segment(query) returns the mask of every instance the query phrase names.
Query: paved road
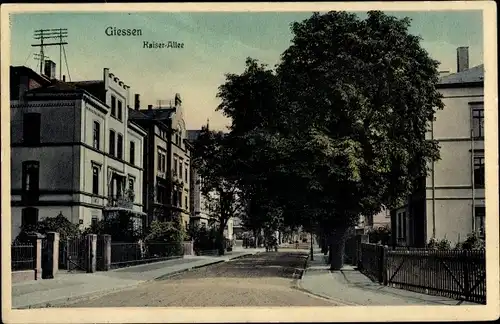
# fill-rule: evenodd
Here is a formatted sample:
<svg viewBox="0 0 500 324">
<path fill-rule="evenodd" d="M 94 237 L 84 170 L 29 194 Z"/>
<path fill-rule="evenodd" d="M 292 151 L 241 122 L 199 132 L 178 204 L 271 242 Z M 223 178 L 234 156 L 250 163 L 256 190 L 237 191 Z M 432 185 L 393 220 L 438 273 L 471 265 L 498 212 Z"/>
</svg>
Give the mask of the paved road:
<svg viewBox="0 0 500 324">
<path fill-rule="evenodd" d="M 333 302 L 310 295 L 294 288 L 297 280 L 304 268 L 307 254 L 303 251 L 269 252 L 245 257 L 183 273 L 173 277 L 161 279 L 151 283 L 144 284 L 136 288 L 65 306 L 68 307 L 142 307 L 146 306 L 175 307 L 200 307 L 237 306 L 335 306 Z"/>
</svg>

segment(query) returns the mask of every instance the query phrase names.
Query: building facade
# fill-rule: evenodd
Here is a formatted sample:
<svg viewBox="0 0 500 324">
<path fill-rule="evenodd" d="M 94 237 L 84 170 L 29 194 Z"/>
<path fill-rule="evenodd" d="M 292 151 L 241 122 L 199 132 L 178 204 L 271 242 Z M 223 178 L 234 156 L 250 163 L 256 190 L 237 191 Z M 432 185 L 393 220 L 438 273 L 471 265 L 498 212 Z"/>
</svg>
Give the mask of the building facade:
<svg viewBox="0 0 500 324">
<path fill-rule="evenodd" d="M 141 223 L 142 211 L 142 150 L 145 131 L 135 124 L 128 121 L 128 87 L 107 69 L 103 70 L 103 79 L 95 81 L 69 82 L 45 78 L 46 82 L 38 82 L 38 86 L 28 87 L 19 84 L 19 80 L 44 80 L 27 67 L 11 67 L 11 71 L 19 76 L 11 80 L 11 87 L 17 95 L 11 97 L 11 141 L 12 235 L 17 236 L 23 224 L 35 223 L 43 218 L 63 215 L 83 229 L 103 218 L 120 210 L 130 211 Z"/>
<path fill-rule="evenodd" d="M 139 99 L 136 95 L 136 105 L 131 110 L 132 120 L 146 128 L 149 134 L 145 149 L 145 159 L 147 167 L 144 185 L 146 191 L 145 196 L 146 204 L 145 211 L 148 215 L 149 221 L 157 220 L 170 221 L 175 219 L 179 220 L 184 227 L 188 226 L 190 219 L 190 145 L 188 141 L 181 98 L 179 94 L 175 95 L 174 105 L 165 108 L 160 106 L 156 108 L 149 104 L 147 109 L 140 109 Z"/>
<path fill-rule="evenodd" d="M 429 127 L 426 137 L 438 141 L 440 148 L 440 160 L 430 164 L 430 174 L 420 181 L 419 188 L 409 197 L 407 205 L 392 211 L 392 225 L 395 241 L 401 245 L 424 246 L 432 237 L 438 240 L 446 238 L 453 243 L 465 240 L 468 234 L 475 232 L 482 236 L 484 235 L 485 204 L 484 141 L 484 66 L 480 65 L 469 69 L 467 48 L 457 48 L 457 73 L 442 77 L 438 87 L 443 96 L 444 109 L 437 111 L 435 120 Z"/>
<path fill-rule="evenodd" d="M 190 223 L 195 226 L 207 227 L 211 224 L 209 212 L 207 208 L 207 203 L 205 198 L 201 190 L 203 183 L 203 179 L 198 173 L 197 169 L 191 164 L 190 173 L 191 174 L 190 181 L 190 185 L 191 189 L 190 194 L 190 215 L 191 219 Z M 188 130 L 188 139 L 192 144 L 198 138 L 200 131 L 198 130 Z"/>
</svg>

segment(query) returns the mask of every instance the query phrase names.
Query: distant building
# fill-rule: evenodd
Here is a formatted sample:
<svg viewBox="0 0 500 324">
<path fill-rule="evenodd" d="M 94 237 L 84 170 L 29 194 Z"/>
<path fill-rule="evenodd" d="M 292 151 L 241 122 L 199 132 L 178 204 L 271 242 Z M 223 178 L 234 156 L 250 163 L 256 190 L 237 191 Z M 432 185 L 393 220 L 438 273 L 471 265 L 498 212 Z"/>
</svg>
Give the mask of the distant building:
<svg viewBox="0 0 500 324">
<path fill-rule="evenodd" d="M 423 246 L 433 237 L 439 240 L 445 238 L 454 243 L 465 239 L 472 231 L 484 236 L 485 205 L 484 136 L 484 66 L 481 65 L 468 69 L 468 51 L 461 47 L 457 51 L 457 73 L 442 77 L 438 87 L 443 96 L 444 109 L 436 112 L 436 121 L 431 124 L 426 135 L 427 139 L 434 139 L 439 142 L 441 159 L 430 165 L 432 172 L 425 179 L 421 179 L 417 190 L 410 195 L 407 204 L 391 212 L 391 221 L 395 243 L 413 246 Z"/>
<path fill-rule="evenodd" d="M 15 239 L 22 225 L 33 224 L 42 219 L 62 214 L 83 229 L 105 217 L 114 215 L 117 211 L 125 210 L 134 214 L 138 226 L 142 226 L 142 149 L 145 132 L 137 125 L 129 121 L 127 109 L 129 87 L 105 68 L 101 80 L 92 81 L 68 82 L 47 78 L 26 67 L 11 67 L 11 142 L 12 234 Z M 56 67 L 52 62 L 47 62 L 46 74 Z"/>
<path fill-rule="evenodd" d="M 187 133 L 184 120 L 182 102 L 180 95 L 176 93 L 173 105 L 166 107 L 159 106 L 153 109 L 153 105 L 148 105 L 147 109 L 141 109 L 140 104 L 136 104 L 131 114 L 134 121 L 148 130 L 149 135 L 145 150 L 146 168 L 147 177 L 144 181 L 146 205 L 145 209 L 148 214 L 149 221 L 157 220 L 168 221 L 178 219 L 186 229 L 190 219 L 190 204 L 189 200 L 190 192 L 190 144 L 187 140 Z M 135 101 L 139 101 L 138 96 Z"/>
<path fill-rule="evenodd" d="M 197 226 L 208 227 L 210 223 L 210 217 L 205 198 L 202 194 L 201 190 L 203 183 L 202 177 L 198 174 L 198 170 L 192 164 L 190 172 L 191 174 L 190 183 L 191 189 L 190 202 L 191 210 L 190 208 L 191 224 Z M 192 144 L 198 138 L 200 131 L 198 130 L 188 130 L 188 139 Z"/>
</svg>

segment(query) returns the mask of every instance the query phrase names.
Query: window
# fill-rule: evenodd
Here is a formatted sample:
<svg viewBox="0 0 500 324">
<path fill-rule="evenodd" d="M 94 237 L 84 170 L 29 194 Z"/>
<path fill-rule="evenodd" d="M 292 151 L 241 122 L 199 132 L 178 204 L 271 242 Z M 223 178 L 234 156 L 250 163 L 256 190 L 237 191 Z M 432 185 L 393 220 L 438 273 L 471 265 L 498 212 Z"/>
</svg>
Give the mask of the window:
<svg viewBox="0 0 500 324">
<path fill-rule="evenodd" d="M 41 115 L 38 113 L 25 113 L 23 117 L 23 141 L 27 144 L 40 144 L 41 119 Z"/>
<path fill-rule="evenodd" d="M 158 162 L 157 160 L 158 166 L 158 171 L 162 172 L 166 172 L 166 154 L 163 152 L 159 150 L 158 151 Z"/>
<path fill-rule="evenodd" d="M 134 178 L 130 177 L 129 180 L 129 187 L 128 189 L 133 192 L 134 192 L 134 182 L 135 184 Z"/>
<path fill-rule="evenodd" d="M 109 143 L 109 153 L 111 156 L 115 156 L 115 132 L 112 130 L 110 130 Z"/>
<path fill-rule="evenodd" d="M 188 179 L 188 166 L 186 163 L 185 168 L 185 180 L 187 183 Z"/>
<path fill-rule="evenodd" d="M 188 209 L 188 198 L 189 197 L 185 196 L 185 208 Z"/>
<path fill-rule="evenodd" d="M 118 100 L 118 119 L 121 120 L 122 120 L 122 101 Z"/>
<path fill-rule="evenodd" d="M 182 181 L 183 170 L 182 172 L 183 164 L 182 160 L 180 161 L 179 162 L 179 176 L 181 179 Z"/>
<path fill-rule="evenodd" d="M 181 207 L 182 207 L 182 192 L 180 189 L 178 192 L 179 199 L 178 197 L 178 205 L 176 206 Z"/>
<path fill-rule="evenodd" d="M 95 195 L 99 195 L 99 167 L 97 166 L 93 166 L 92 169 L 92 193 Z"/>
<path fill-rule="evenodd" d="M 476 230 L 481 238 L 485 236 L 485 207 L 479 206 L 475 208 L 476 228 Z"/>
<path fill-rule="evenodd" d="M 177 174 L 177 169 L 178 165 L 177 158 L 174 157 L 174 165 L 173 172 L 175 177 Z"/>
<path fill-rule="evenodd" d="M 474 157 L 474 188 L 484 188 L 485 184 L 485 174 L 484 157 L 480 156 L 482 157 Z"/>
<path fill-rule="evenodd" d="M 98 150 L 99 150 L 100 138 L 100 126 L 99 122 L 95 121 L 93 123 L 93 147 Z"/>
<path fill-rule="evenodd" d="M 116 117 L 116 98 L 115 96 L 111 96 L 111 116 Z"/>
<path fill-rule="evenodd" d="M 483 138 L 484 136 L 484 109 L 483 107 L 479 108 L 480 107 L 476 108 L 473 108 L 472 112 L 473 118 L 472 123 L 473 121 L 473 137 L 476 138 Z"/>
<path fill-rule="evenodd" d="M 177 206 L 178 195 L 177 191 L 174 191 L 172 199 L 172 204 L 173 206 Z"/>
<path fill-rule="evenodd" d="M 91 225 L 93 226 L 97 226 L 98 220 L 99 219 L 95 216 L 93 216 L 91 221 Z"/>
<path fill-rule="evenodd" d="M 24 161 L 23 164 L 22 176 L 23 178 L 23 191 L 28 192 L 34 192 L 38 191 L 39 187 L 39 161 Z"/>
<path fill-rule="evenodd" d="M 117 158 L 122 159 L 123 159 L 123 135 L 119 134 L 118 133 L 117 140 Z"/>
<path fill-rule="evenodd" d="M 131 141 L 130 144 L 130 148 L 129 146 L 130 152 L 130 162 L 133 166 L 135 163 L 135 142 Z"/>
<path fill-rule="evenodd" d="M 34 226 L 37 224 L 38 220 L 38 208 L 28 207 L 23 209 L 22 210 L 22 215 L 21 226 L 23 227 L 30 226 Z"/>
</svg>

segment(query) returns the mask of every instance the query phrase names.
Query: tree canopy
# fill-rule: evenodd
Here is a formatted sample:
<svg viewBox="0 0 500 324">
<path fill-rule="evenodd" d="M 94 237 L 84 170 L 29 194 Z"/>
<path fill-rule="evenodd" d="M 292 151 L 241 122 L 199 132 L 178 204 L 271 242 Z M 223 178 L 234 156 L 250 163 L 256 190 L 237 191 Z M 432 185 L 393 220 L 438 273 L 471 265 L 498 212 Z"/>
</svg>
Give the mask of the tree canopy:
<svg viewBox="0 0 500 324">
<path fill-rule="evenodd" d="M 417 182 L 428 174 L 428 163 L 439 158 L 439 148 L 436 142 L 424 138 L 428 123 L 433 120 L 436 110 L 444 108 L 436 85 L 439 79 L 438 65 L 420 45 L 420 38 L 409 33 L 410 20 L 393 17 L 378 11 L 369 11 L 366 20 L 350 13 L 333 11 L 323 14 L 315 13 L 307 19 L 291 24 L 292 37 L 291 44 L 284 52 L 279 63 L 274 70 L 249 57 L 246 61 L 246 70 L 240 74 L 228 74 L 217 95 L 221 100 L 218 110 L 231 119 L 232 123 L 224 144 L 230 154 L 208 163 L 217 163 L 227 179 L 231 177 L 242 191 L 247 203 L 246 223 L 263 224 L 283 224 L 308 228 L 320 227 L 334 230 L 354 225 L 360 214 L 373 215 L 384 207 L 393 208 L 401 204 L 416 187 Z M 205 154 L 213 156 L 221 153 L 212 146 Z"/>
</svg>

